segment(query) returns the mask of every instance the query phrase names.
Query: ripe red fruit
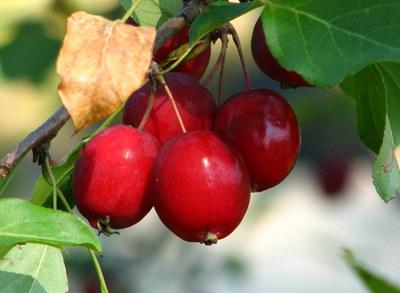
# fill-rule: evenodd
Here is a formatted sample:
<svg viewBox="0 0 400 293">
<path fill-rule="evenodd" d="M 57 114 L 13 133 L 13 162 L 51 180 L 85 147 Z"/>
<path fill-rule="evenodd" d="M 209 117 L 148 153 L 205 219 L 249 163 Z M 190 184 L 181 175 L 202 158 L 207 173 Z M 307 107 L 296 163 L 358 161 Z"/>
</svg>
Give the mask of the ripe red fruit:
<svg viewBox="0 0 400 293">
<path fill-rule="evenodd" d="M 177 104 L 178 109 L 187 131 L 200 130 L 207 130 L 211 128 L 213 120 L 216 110 L 216 106 L 214 98 L 207 88 L 203 87 L 199 82 L 186 74 L 171 72 L 164 76 Z M 161 85 L 158 85 L 153 107 L 150 116 L 145 125 L 144 130 L 151 133 L 163 144 L 168 141 L 171 137 L 182 133 L 181 128 L 171 102 Z M 123 115 L 123 123 L 137 127 L 142 119 L 148 103 L 148 98 L 151 91 L 151 86 L 148 82 L 145 86 L 133 93 L 126 103 Z"/>
<path fill-rule="evenodd" d="M 181 72 L 190 75 L 196 79 L 200 79 L 204 73 L 209 63 L 211 54 L 211 46 L 207 46 L 204 50 L 195 57 L 182 63 L 173 70 L 176 72 Z M 189 42 L 189 36 L 188 29 L 184 28 L 175 35 L 168 39 L 164 44 L 155 54 L 155 62 L 159 63 L 165 60 L 171 52 L 177 49 L 181 46 Z"/>
<path fill-rule="evenodd" d="M 252 183 L 252 189 L 255 191 L 261 191 L 271 187 L 281 182 L 289 173 L 293 167 L 298 156 L 300 145 L 300 134 L 295 114 L 289 105 L 282 96 L 271 90 L 263 89 L 257 89 L 255 90 L 249 90 L 235 95 L 225 102 L 217 114 L 215 121 L 215 130 L 223 137 L 237 148 L 242 156 L 249 172 Z"/>
<path fill-rule="evenodd" d="M 316 173 L 319 185 L 328 196 L 333 197 L 339 196 L 345 188 L 348 180 L 350 168 L 350 159 L 339 155 L 339 157 L 335 156 L 336 157 L 322 159 L 319 161 L 316 169 Z"/>
<path fill-rule="evenodd" d="M 267 45 L 261 19 L 256 22 L 252 35 L 251 45 L 253 58 L 261 71 L 262 71 L 271 78 L 280 82 L 285 85 L 293 87 L 311 86 L 308 82 L 303 79 L 303 77 L 294 71 L 289 71 L 282 67 L 277 61 L 270 51 Z"/>
<path fill-rule="evenodd" d="M 124 125 L 119 125 L 108 128 L 97 135 L 83 148 L 76 162 L 73 174 L 73 180 L 72 184 L 75 201 L 79 210 L 88 220 L 93 227 L 98 228 L 99 221 L 103 222 L 109 220 L 108 226 L 112 228 L 124 228 L 135 224 L 148 213 L 152 206 L 152 201 L 148 192 L 151 169 L 159 149 L 159 144 L 152 135 Z"/>
<path fill-rule="evenodd" d="M 154 203 L 155 209 L 161 220 L 169 229 L 182 239 L 192 242 L 199 242 L 210 245 L 230 234 L 240 223 L 248 207 L 250 196 L 250 187 L 247 173 L 235 151 L 233 151 L 218 138 L 216 134 L 210 131 L 196 131 L 176 137 L 163 146 L 154 166 Z"/>
</svg>

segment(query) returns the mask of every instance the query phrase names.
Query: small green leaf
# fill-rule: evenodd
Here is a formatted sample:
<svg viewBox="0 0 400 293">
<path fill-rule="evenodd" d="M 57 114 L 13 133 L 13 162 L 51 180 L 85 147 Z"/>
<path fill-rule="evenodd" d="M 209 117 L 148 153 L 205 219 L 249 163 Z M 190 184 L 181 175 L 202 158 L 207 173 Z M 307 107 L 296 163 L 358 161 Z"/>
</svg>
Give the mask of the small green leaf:
<svg viewBox="0 0 400 293">
<path fill-rule="evenodd" d="M 25 245 L 16 245 L 0 262 L 0 292 L 3 293 L 61 293 L 68 292 L 68 283 L 64 261 L 60 249 L 46 245 L 36 244 L 29 243 Z"/>
<path fill-rule="evenodd" d="M 372 65 L 366 68 L 356 75 L 347 78 L 345 82 L 341 85 L 344 90 L 355 98 L 357 103 L 358 123 L 359 134 L 364 143 L 375 152 L 379 153 L 373 167 L 373 181 L 377 191 L 382 199 L 386 202 L 400 194 L 400 172 L 399 163 L 400 159 L 398 154 L 400 145 L 400 64 L 389 62 L 380 62 Z"/>
<path fill-rule="evenodd" d="M 347 264 L 357 275 L 360 280 L 370 292 L 375 293 L 400 293 L 400 288 L 396 285 L 395 285 L 381 277 L 376 274 L 365 267 L 365 266 L 355 259 L 351 251 L 345 248 L 344 252 L 343 257 Z"/>
<path fill-rule="evenodd" d="M 373 181 L 376 189 L 382 199 L 386 202 L 400 195 L 400 172 L 398 164 L 394 153 L 395 145 L 392 128 L 389 121 L 386 121 L 386 127 L 383 142 L 380 152 L 374 164 L 373 169 Z"/>
<path fill-rule="evenodd" d="M 42 243 L 61 247 L 66 246 L 82 246 L 101 251 L 101 246 L 96 236 L 89 227 L 82 219 L 75 215 L 56 210 L 40 207 L 28 201 L 14 198 L 10 198 L 0 200 L 0 246 L 6 246 L 29 242 Z"/>
<path fill-rule="evenodd" d="M 253 0 L 252 2 L 240 3 L 232 3 L 225 1 L 218 1 L 210 4 L 207 11 L 198 16 L 192 24 L 190 30 L 190 44 L 191 46 L 210 32 L 232 20 L 254 9 L 263 5 L 262 0 Z"/>
<path fill-rule="evenodd" d="M 383 143 L 373 168 L 373 178 L 375 187 L 382 198 L 386 202 L 395 197 L 400 195 L 400 156 L 397 151 L 400 147 L 400 77 L 400 64 L 390 63 L 381 63 L 377 66 L 383 78 L 385 90 L 382 94 L 385 99 L 386 97 L 386 122 Z"/>
<path fill-rule="evenodd" d="M 341 0 L 337 1 L 315 0 L 270 0 L 263 10 L 262 17 L 264 30 L 269 47 L 272 53 L 283 66 L 289 70 L 293 70 L 301 74 L 306 80 L 315 85 L 325 87 L 339 84 L 346 76 L 356 73 L 368 65 L 382 61 L 400 62 L 400 2 L 396 0 L 371 0 L 355 1 Z"/>
<path fill-rule="evenodd" d="M 139 4 L 132 15 L 133 18 L 140 26 L 159 27 L 167 20 L 180 12 L 183 6 L 183 0 L 141 0 L 140 4 Z M 127 10 L 138 0 L 120 0 L 121 5 Z"/>
<path fill-rule="evenodd" d="M 374 64 L 365 68 L 356 75 L 350 76 L 341 84 L 342 89 L 349 95 L 356 99 L 357 107 L 357 126 L 359 135 L 364 144 L 375 153 L 378 153 L 382 144 L 385 124 L 386 108 L 386 99 L 381 97 L 385 91 L 383 78 L 378 69 L 377 65 Z"/>
</svg>

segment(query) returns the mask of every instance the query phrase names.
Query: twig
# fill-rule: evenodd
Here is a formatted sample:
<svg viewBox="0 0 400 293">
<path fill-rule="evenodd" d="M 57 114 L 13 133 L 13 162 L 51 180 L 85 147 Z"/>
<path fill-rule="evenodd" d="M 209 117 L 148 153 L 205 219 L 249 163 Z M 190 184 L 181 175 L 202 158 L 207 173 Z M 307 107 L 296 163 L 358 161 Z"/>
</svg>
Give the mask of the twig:
<svg viewBox="0 0 400 293">
<path fill-rule="evenodd" d="M 57 112 L 52 115 L 49 119 L 38 128 L 27 136 L 27 137 L 10 151 L 0 162 L 0 176 L 5 176 L 15 165 L 18 161 L 24 157 L 26 153 L 44 143 L 47 142 L 56 136 L 57 133 L 70 117 L 65 107 L 61 107 Z"/>
<path fill-rule="evenodd" d="M 46 142 L 47 143 L 53 139 L 64 124 L 69 120 L 70 116 L 65 107 L 63 106 L 45 122 L 38 128 L 29 134 L 23 141 L 18 144 L 6 155 L 0 160 L 0 177 L 6 176 L 15 165 L 20 160 L 31 150 Z M 179 15 L 171 18 L 158 29 L 154 49 L 154 51 L 158 50 L 166 41 L 168 39 L 194 20 L 199 14 L 205 10 L 206 6 L 206 1 L 198 0 L 190 0 L 185 6 Z"/>
<path fill-rule="evenodd" d="M 165 43 L 167 39 L 179 32 L 182 29 L 188 25 L 186 24 L 191 24 L 198 15 L 206 9 L 206 1 L 198 0 L 192 0 L 187 3 L 184 7 L 180 14 L 176 16 L 171 18 L 161 26 L 158 30 L 154 48 L 154 53 Z"/>
</svg>

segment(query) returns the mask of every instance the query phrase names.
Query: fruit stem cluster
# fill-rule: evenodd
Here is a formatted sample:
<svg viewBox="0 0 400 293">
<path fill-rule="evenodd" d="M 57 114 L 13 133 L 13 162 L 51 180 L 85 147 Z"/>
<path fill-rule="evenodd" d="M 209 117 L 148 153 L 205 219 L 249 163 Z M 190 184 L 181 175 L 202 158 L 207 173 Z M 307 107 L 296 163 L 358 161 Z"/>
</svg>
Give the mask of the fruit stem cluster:
<svg viewBox="0 0 400 293">
<path fill-rule="evenodd" d="M 219 73 L 218 92 L 218 105 L 222 104 L 221 103 L 222 92 L 223 84 L 223 79 L 225 63 L 226 54 L 229 40 L 228 39 L 228 35 L 231 35 L 236 47 L 240 60 L 243 73 L 244 81 L 247 90 L 251 90 L 251 84 L 248 71 L 245 60 L 243 52 L 241 45 L 240 39 L 236 30 L 231 23 L 227 23 L 227 24 L 218 29 L 210 36 L 213 41 L 220 39 L 221 41 L 221 50 L 219 55 L 212 69 L 207 77 L 203 83 L 204 86 L 207 86 L 212 79 L 214 75 L 218 68 L 220 69 Z"/>
</svg>

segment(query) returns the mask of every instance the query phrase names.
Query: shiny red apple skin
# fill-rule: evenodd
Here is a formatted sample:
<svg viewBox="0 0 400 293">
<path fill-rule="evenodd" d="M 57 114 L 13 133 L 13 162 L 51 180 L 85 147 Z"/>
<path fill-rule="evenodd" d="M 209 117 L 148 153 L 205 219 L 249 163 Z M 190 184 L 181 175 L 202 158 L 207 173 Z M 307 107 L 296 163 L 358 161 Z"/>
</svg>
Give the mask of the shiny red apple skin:
<svg viewBox="0 0 400 293">
<path fill-rule="evenodd" d="M 76 162 L 73 174 L 73 193 L 77 207 L 93 227 L 97 229 L 97 221 L 104 219 L 108 216 L 110 220 L 109 227 L 116 229 L 128 227 L 138 222 L 148 213 L 152 206 L 152 200 L 148 191 L 152 167 L 160 147 L 158 142 L 152 135 L 124 125 L 117 125 L 106 129 L 94 137 L 83 148 Z"/>
<path fill-rule="evenodd" d="M 252 184 L 252 191 L 263 191 L 276 185 L 282 181 L 289 173 L 293 167 L 297 159 L 300 148 L 300 133 L 295 113 L 285 99 L 277 93 L 271 90 L 265 89 L 255 89 L 239 93 L 228 99 L 222 106 L 216 116 L 214 130 L 237 148 L 243 159 L 249 172 Z"/>
<path fill-rule="evenodd" d="M 182 239 L 192 242 L 204 242 L 209 245 L 206 240 L 208 232 L 220 239 L 226 237 L 239 225 L 248 208 L 250 197 L 250 185 L 247 172 L 236 151 L 227 146 L 213 131 L 196 131 L 176 137 L 163 146 L 156 161 L 154 169 L 154 203 L 155 209 L 161 220 L 169 229 Z"/>
<path fill-rule="evenodd" d="M 164 76 L 177 104 L 178 109 L 187 131 L 202 130 L 207 130 L 211 128 L 216 111 L 216 104 L 213 96 L 208 89 L 204 87 L 196 80 L 188 75 L 182 73 L 172 72 Z M 154 135 L 159 141 L 162 144 L 166 143 L 169 139 L 183 133 L 171 102 L 161 85 L 158 85 L 152 111 L 146 124 L 144 130 Z M 149 82 L 140 89 L 133 93 L 126 103 L 123 115 L 123 123 L 134 127 L 138 127 L 146 110 L 151 89 Z"/>
<path fill-rule="evenodd" d="M 211 55 L 211 46 L 207 46 L 204 50 L 195 57 L 189 60 L 182 63 L 172 71 L 185 73 L 193 77 L 198 80 L 202 77 L 209 63 Z M 165 59 L 173 51 L 183 45 L 189 42 L 189 34 L 187 28 L 183 28 L 183 29 L 173 36 L 166 41 L 161 48 L 157 50 L 154 57 L 156 62 L 159 63 Z"/>
<path fill-rule="evenodd" d="M 252 34 L 251 45 L 252 52 L 253 58 L 261 71 L 271 78 L 278 81 L 287 86 L 294 87 L 312 87 L 303 77 L 294 71 L 289 71 L 282 67 L 277 61 L 270 51 L 266 43 L 265 35 L 263 30 L 261 18 L 256 23 Z"/>
</svg>

